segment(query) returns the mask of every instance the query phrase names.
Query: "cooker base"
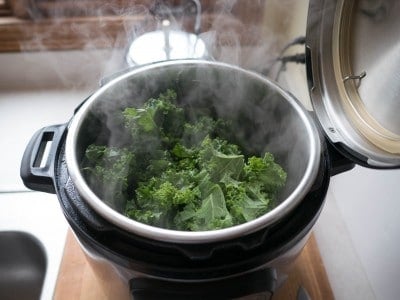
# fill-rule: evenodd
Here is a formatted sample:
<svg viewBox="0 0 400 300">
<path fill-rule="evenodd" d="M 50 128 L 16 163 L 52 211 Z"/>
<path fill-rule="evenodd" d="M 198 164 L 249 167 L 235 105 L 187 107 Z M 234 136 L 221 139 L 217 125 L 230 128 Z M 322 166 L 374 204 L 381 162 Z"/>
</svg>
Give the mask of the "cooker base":
<svg viewBox="0 0 400 300">
<path fill-rule="evenodd" d="M 154 299 L 172 299 L 177 300 L 190 299 L 233 299 L 247 297 L 256 295 L 263 296 L 263 299 L 270 299 L 277 286 L 277 273 L 275 269 L 268 268 L 233 278 L 210 282 L 198 282 L 190 283 L 172 282 L 158 279 L 142 278 L 132 279 L 130 282 L 130 288 L 133 299 L 137 300 Z"/>
</svg>

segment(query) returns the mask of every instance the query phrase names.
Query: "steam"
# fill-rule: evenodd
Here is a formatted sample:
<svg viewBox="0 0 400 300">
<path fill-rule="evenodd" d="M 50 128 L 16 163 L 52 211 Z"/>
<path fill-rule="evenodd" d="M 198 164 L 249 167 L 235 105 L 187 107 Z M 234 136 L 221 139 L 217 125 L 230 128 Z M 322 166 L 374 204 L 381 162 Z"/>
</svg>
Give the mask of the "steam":
<svg viewBox="0 0 400 300">
<path fill-rule="evenodd" d="M 162 67 L 135 74 L 135 76 L 115 83 L 99 97 L 92 107 L 93 111 L 98 115 L 98 119 L 109 133 L 108 141 L 96 141 L 100 130 L 95 128 L 89 143 L 95 142 L 104 143 L 108 146 L 115 146 L 123 140 L 121 136 L 121 129 L 116 121 L 116 117 L 121 107 L 141 107 L 143 102 L 150 98 L 156 98 L 168 88 L 174 89 L 178 94 L 178 99 L 189 112 L 195 111 L 212 114 L 215 119 L 231 120 L 232 124 L 229 132 L 233 134 L 227 139 L 234 144 L 238 144 L 247 155 L 263 156 L 265 152 L 271 152 L 288 174 L 288 182 L 280 200 L 292 193 L 303 178 L 309 163 L 311 150 L 310 133 L 304 124 L 301 114 L 293 107 L 293 103 L 278 91 L 274 85 L 263 82 L 260 78 L 220 66 L 199 64 L 194 66 L 173 65 L 168 67 Z M 83 131 L 79 134 L 86 139 L 89 135 Z M 115 186 L 108 186 L 112 191 L 106 194 L 112 195 Z M 111 207 L 118 207 L 122 206 L 111 202 Z M 110 204 L 110 199 L 106 199 Z"/>
<path fill-rule="evenodd" d="M 103 6 L 86 11 L 82 9 L 82 14 L 91 13 L 97 17 L 89 25 L 79 17 L 69 23 L 61 17 L 52 18 L 55 27 L 46 32 L 38 32 L 31 44 L 21 45 L 27 49 L 33 46 L 46 53 L 48 64 L 52 65 L 57 77 L 66 87 L 79 88 L 90 83 L 94 89 L 101 78 L 126 68 L 126 47 L 139 36 L 156 29 L 161 20 L 153 15 L 149 5 L 137 5 L 129 7 L 116 7 L 105 2 Z M 297 0 L 263 0 L 247 1 L 220 0 L 218 1 L 204 1 L 207 5 L 202 8 L 202 27 L 199 37 L 204 40 L 209 51 L 214 59 L 257 71 L 261 71 L 270 65 L 282 49 L 283 41 L 287 40 L 287 19 L 273 14 L 288 11 Z M 256 130 L 250 131 L 245 129 L 248 124 L 234 127 L 238 135 L 248 138 L 250 151 L 273 150 L 288 169 L 289 162 L 294 162 L 290 173 L 293 178 L 293 187 L 299 181 L 305 168 L 307 149 L 305 133 L 299 133 L 295 120 L 299 119 L 293 110 L 289 109 L 280 96 L 273 93 L 263 96 L 250 89 L 246 79 L 233 73 L 229 75 L 229 80 L 212 80 L 209 73 L 199 70 L 192 79 L 204 85 L 199 90 L 186 88 L 186 103 L 196 103 L 198 98 L 214 97 L 220 102 L 215 108 L 218 114 L 225 117 L 227 112 L 244 111 L 246 118 Z M 151 97 L 157 97 L 162 90 L 157 86 L 167 85 L 160 74 L 150 74 L 140 79 L 140 83 L 126 83 L 116 87 L 104 97 L 102 104 L 96 108 L 107 110 L 107 119 L 103 118 L 112 133 L 115 128 L 112 119 L 117 105 L 124 101 L 136 101 L 129 104 L 140 106 L 140 101 L 144 101 Z M 83 49 L 87 51 L 72 51 L 79 57 L 79 61 L 70 73 L 66 75 L 64 67 L 69 63 L 62 60 L 64 54 L 51 51 L 51 39 L 56 34 L 66 39 L 71 32 L 84 44 L 70 45 L 70 49 Z M 193 31 L 193 16 L 177 16 L 171 11 L 166 13 L 178 30 Z M 117 35 L 112 34 L 109 30 L 110 23 L 119 28 Z M 119 24 L 110 13 L 126 16 Z M 83 82 L 77 82 L 76 78 L 82 78 L 82 72 L 88 78 Z M 54 10 L 53 15 L 62 16 L 65 12 Z M 279 131 L 271 132 L 270 128 L 275 128 Z"/>
<path fill-rule="evenodd" d="M 21 49 L 25 51 L 38 50 L 46 53 L 46 63 L 51 66 L 55 76 L 65 87 L 78 89 L 89 84 L 93 89 L 101 78 L 128 67 L 124 56 L 130 43 L 143 34 L 157 29 L 161 21 L 160 16 L 155 16 L 153 10 L 156 5 L 162 3 L 165 11 L 168 1 L 135 1 L 133 6 L 131 1 L 92 1 L 61 1 L 36 1 L 36 7 L 28 8 L 27 15 L 53 26 L 42 27 L 38 25 L 28 29 L 34 32 L 32 39 L 21 44 Z M 240 0 L 220 0 L 216 1 L 205 1 L 202 9 L 201 28 L 199 36 L 205 43 L 213 59 L 241 66 L 245 68 L 260 71 L 270 64 L 278 54 L 285 39 L 286 17 L 281 18 L 274 16 L 275 11 L 283 15 L 297 1 L 291 0 L 246 1 Z M 175 7 L 163 14 L 169 17 L 176 28 L 188 32 L 193 32 L 195 17 L 189 9 L 186 15 L 175 15 Z M 50 51 L 58 47 L 59 42 L 67 51 Z M 79 73 L 84 73 L 88 76 L 79 82 L 73 82 L 82 77 Z M 67 20 L 64 16 L 73 16 Z M 90 22 L 85 21 L 85 17 L 90 19 Z M 69 71 L 68 65 L 72 66 Z"/>
</svg>

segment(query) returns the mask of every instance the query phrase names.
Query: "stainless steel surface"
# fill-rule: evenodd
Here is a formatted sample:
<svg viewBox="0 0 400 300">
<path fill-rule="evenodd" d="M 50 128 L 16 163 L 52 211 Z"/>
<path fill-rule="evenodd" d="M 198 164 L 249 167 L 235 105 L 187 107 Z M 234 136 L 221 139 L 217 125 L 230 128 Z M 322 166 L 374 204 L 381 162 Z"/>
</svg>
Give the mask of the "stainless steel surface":
<svg viewBox="0 0 400 300">
<path fill-rule="evenodd" d="M 332 142 L 345 145 L 364 160 L 370 167 L 400 167 L 400 122 L 398 116 L 400 112 L 400 104 L 399 100 L 400 90 L 398 65 L 400 60 L 398 53 L 399 37 L 397 30 L 399 23 L 397 12 L 400 7 L 396 1 L 310 1 L 307 29 L 307 48 L 309 60 L 310 86 L 310 93 L 315 111 L 321 124 L 329 138 Z"/>
<path fill-rule="evenodd" d="M 290 212 L 305 196 L 314 182 L 319 166 L 321 146 L 317 130 L 309 115 L 295 99 L 274 83 L 259 75 L 235 66 L 214 62 L 183 60 L 159 63 L 137 69 L 111 81 L 90 97 L 74 116 L 69 128 L 66 143 L 66 160 L 69 173 L 81 197 L 102 216 L 113 223 L 130 232 L 153 239 L 174 242 L 197 243 L 227 240 L 254 232 L 275 222 Z M 106 204 L 111 199 L 100 199 L 87 185 L 80 171 L 80 161 L 85 144 L 89 144 L 90 135 L 87 120 L 90 111 L 104 113 L 105 109 L 111 109 L 120 102 L 131 105 L 138 105 L 149 97 L 153 97 L 168 87 L 175 86 L 178 82 L 186 97 L 193 96 L 191 105 L 195 105 L 205 97 L 212 97 L 214 109 L 221 115 L 248 114 L 248 119 L 255 123 L 250 125 L 260 129 L 245 133 L 248 145 L 261 152 L 267 150 L 281 158 L 281 163 L 288 173 L 288 183 L 279 204 L 273 210 L 254 220 L 237 226 L 219 230 L 199 232 L 187 232 L 170 230 L 154 227 L 140 223 L 126 217 L 115 209 Z M 247 124 L 236 124 L 237 129 L 245 128 Z M 99 117 L 103 120 L 107 120 L 107 115 Z"/>
<path fill-rule="evenodd" d="M 30 299 L 34 300 L 39 299 L 43 287 L 46 270 L 46 257 L 44 249 L 41 243 L 33 236 L 27 233 L 18 231 L 4 231 L 0 233 L 0 299 L 6 300 L 9 299 Z"/>
<path fill-rule="evenodd" d="M 400 2 L 396 0 L 383 0 L 367 1 L 359 1 L 353 14 L 352 23 L 349 34 L 349 55 L 351 58 L 350 66 L 353 72 L 357 74 L 363 70 L 367 70 L 367 75 L 363 80 L 358 92 L 367 112 L 382 126 L 394 134 L 398 136 L 398 144 L 400 139 L 400 34 L 399 30 L 400 26 L 400 20 L 399 16 L 400 8 Z M 371 6 L 371 2 L 376 5 L 372 10 Z"/>
<path fill-rule="evenodd" d="M 201 3 L 197 0 L 190 0 L 194 5 L 196 17 L 194 24 L 193 33 L 183 31 L 177 26 L 173 24 L 174 22 L 171 17 L 171 12 L 165 7 L 159 8 L 162 10 L 160 18 L 162 18 L 161 27 L 157 30 L 143 34 L 132 41 L 128 49 L 126 60 L 129 66 L 139 66 L 145 64 L 163 61 L 173 59 L 206 59 L 210 57 L 204 41 L 199 36 L 201 25 Z"/>
<path fill-rule="evenodd" d="M 343 78 L 343 82 L 345 82 L 349 80 L 357 80 L 356 85 L 356 87 L 359 87 L 361 84 L 361 80 L 366 77 L 366 72 L 364 71 L 362 72 L 358 75 L 347 75 L 347 76 Z"/>
<path fill-rule="evenodd" d="M 163 29 L 144 34 L 133 41 L 128 50 L 127 61 L 130 66 L 134 66 L 174 59 L 200 59 L 208 57 L 206 46 L 203 40 L 195 34 L 186 32 L 179 30 L 172 30 L 166 21 L 164 23 Z"/>
<path fill-rule="evenodd" d="M 52 299 L 63 253 L 66 234 L 68 226 L 55 195 L 35 192 L 14 192 L 12 193 L 0 193 L 0 299 L 39 299 L 43 300 Z"/>
</svg>

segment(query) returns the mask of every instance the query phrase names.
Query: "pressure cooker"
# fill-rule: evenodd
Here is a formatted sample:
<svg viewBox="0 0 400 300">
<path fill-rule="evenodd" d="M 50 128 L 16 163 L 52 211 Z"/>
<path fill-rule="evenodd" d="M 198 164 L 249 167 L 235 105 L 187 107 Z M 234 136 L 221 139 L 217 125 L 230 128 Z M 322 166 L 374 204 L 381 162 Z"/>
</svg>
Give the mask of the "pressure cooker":
<svg viewBox="0 0 400 300">
<path fill-rule="evenodd" d="M 357 164 L 367 167 L 384 169 L 400 167 L 400 135 L 397 116 L 385 107 L 376 112 L 383 99 L 373 99 L 370 93 L 363 90 L 378 88 L 382 90 L 381 86 L 370 87 L 368 77 L 376 77 L 374 61 L 363 55 L 363 49 L 358 43 L 369 42 L 362 22 L 385 22 L 389 17 L 380 19 L 374 15 L 374 8 L 363 6 L 363 1 L 352 3 L 344 1 L 310 1 L 306 45 L 307 77 L 314 111 L 307 111 L 297 99 L 274 82 L 254 72 L 221 62 L 189 59 L 158 62 L 128 70 L 106 82 L 94 93 L 82 102 L 68 122 L 43 128 L 36 132 L 27 146 L 21 165 L 21 177 L 28 188 L 43 192 L 56 193 L 65 216 L 88 259 L 100 280 L 119 280 L 124 287 L 123 294 L 131 294 L 134 299 L 177 299 L 196 298 L 229 299 L 258 294 L 272 295 L 278 284 L 280 271 L 294 260 L 304 246 L 323 207 L 331 176 L 349 170 Z M 119 206 L 110 199 L 102 199 L 89 187 L 79 166 L 88 145 L 114 133 L 109 121 L 116 112 L 127 106 L 138 106 L 150 97 L 155 97 L 167 88 L 174 88 L 186 103 L 193 108 L 211 107 L 222 117 L 228 116 L 239 121 L 232 123 L 232 132 L 241 135 L 253 152 L 261 153 L 267 148 L 287 172 L 287 183 L 279 198 L 279 204 L 270 211 L 254 220 L 238 225 L 218 230 L 191 232 L 164 229 L 140 223 L 124 216 Z"/>
</svg>

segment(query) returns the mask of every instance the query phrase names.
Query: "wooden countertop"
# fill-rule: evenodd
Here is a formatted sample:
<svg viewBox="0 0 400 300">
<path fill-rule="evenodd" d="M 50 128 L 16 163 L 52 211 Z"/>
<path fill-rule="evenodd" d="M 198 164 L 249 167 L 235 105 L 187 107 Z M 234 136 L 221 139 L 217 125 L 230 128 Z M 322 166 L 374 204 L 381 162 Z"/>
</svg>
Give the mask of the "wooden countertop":
<svg viewBox="0 0 400 300">
<path fill-rule="evenodd" d="M 65 300 L 76 299 L 85 300 L 103 300 L 120 299 L 124 296 L 108 296 L 106 292 L 111 290 L 116 281 L 111 280 L 105 284 L 97 279 L 86 259 L 84 254 L 71 231 L 69 231 L 67 237 L 66 244 L 57 282 L 54 297 L 55 300 Z M 329 300 L 334 298 L 326 273 L 314 236 L 312 235 L 302 252 L 293 265 L 286 281 L 274 295 L 273 300 L 293 300 L 297 299 L 297 292 L 299 287 L 302 286 L 307 290 L 312 300 L 320 299 Z"/>
</svg>

